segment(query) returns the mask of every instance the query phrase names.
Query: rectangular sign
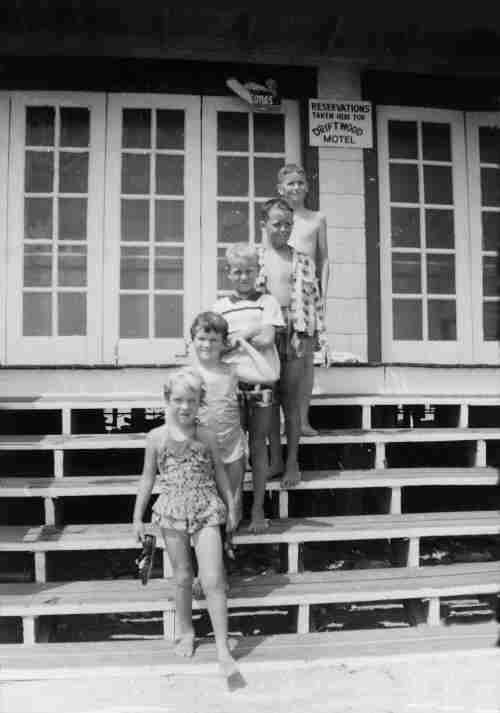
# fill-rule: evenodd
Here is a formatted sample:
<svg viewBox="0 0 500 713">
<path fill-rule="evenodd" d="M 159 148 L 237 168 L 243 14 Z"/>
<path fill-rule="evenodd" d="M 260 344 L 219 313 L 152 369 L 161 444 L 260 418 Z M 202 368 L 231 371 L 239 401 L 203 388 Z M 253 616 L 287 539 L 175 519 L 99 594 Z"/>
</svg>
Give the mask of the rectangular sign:
<svg viewBox="0 0 500 713">
<path fill-rule="evenodd" d="M 369 148 L 373 147 L 372 128 L 372 103 L 359 100 L 309 99 L 309 145 L 319 147 L 350 148 Z"/>
</svg>

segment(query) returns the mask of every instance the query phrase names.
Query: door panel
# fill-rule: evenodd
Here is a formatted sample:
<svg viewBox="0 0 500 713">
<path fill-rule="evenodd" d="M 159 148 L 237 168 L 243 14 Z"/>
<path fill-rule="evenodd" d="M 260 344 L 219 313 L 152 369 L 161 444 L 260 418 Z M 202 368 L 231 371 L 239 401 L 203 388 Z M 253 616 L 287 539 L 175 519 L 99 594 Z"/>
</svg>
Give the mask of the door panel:
<svg viewBox="0 0 500 713">
<path fill-rule="evenodd" d="M 12 363 L 93 363 L 99 360 L 101 327 L 99 318 L 101 301 L 104 152 L 104 99 L 102 95 L 71 93 L 56 93 L 12 94 L 8 227 L 9 240 L 7 284 L 7 362 Z"/>
<path fill-rule="evenodd" d="M 125 363 L 153 363 L 166 361 L 185 349 L 184 335 L 191 320 L 200 307 L 199 292 L 200 270 L 200 101 L 199 97 L 168 95 L 111 95 L 109 99 L 108 124 L 105 274 L 105 361 Z"/>
</svg>

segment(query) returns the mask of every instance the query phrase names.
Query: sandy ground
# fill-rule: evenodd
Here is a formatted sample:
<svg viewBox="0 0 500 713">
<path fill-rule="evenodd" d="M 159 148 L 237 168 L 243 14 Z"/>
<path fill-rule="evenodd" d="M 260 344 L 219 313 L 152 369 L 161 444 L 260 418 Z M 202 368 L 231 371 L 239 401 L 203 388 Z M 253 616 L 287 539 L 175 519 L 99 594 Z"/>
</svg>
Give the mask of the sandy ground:
<svg viewBox="0 0 500 713">
<path fill-rule="evenodd" d="M 500 651 L 488 650 L 484 652 L 416 655 L 395 658 L 358 659 L 345 664 L 325 664 L 285 670 L 254 671 L 246 673 L 246 687 L 230 694 L 217 676 L 144 676 L 46 681 L 7 682 L 0 684 L 0 713 L 500 713 Z"/>
</svg>

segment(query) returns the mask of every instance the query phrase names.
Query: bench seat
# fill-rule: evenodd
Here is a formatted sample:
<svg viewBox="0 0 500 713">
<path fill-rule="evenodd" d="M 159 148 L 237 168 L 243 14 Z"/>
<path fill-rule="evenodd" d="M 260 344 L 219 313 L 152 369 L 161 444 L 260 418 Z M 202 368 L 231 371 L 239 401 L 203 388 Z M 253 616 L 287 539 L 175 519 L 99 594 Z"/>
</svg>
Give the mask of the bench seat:
<svg viewBox="0 0 500 713">
<path fill-rule="evenodd" d="M 496 594 L 500 589 L 500 562 L 436 566 L 421 568 L 400 568 L 319 572 L 308 572 L 300 574 L 258 575 L 232 579 L 228 602 L 229 608 L 279 606 L 298 606 L 298 633 L 309 632 L 310 606 L 320 604 L 406 600 L 430 600 L 426 623 L 433 625 L 439 624 L 439 598 L 465 595 Z M 38 584 L 26 583 L 0 585 L 0 616 L 24 618 L 27 643 L 34 643 L 34 639 L 29 641 L 30 631 L 35 631 L 32 620 L 42 616 L 154 611 L 170 612 L 174 611 L 174 586 L 172 580 L 152 579 L 145 588 L 138 580 L 112 580 Z M 204 599 L 193 601 L 194 608 L 207 608 Z"/>
</svg>

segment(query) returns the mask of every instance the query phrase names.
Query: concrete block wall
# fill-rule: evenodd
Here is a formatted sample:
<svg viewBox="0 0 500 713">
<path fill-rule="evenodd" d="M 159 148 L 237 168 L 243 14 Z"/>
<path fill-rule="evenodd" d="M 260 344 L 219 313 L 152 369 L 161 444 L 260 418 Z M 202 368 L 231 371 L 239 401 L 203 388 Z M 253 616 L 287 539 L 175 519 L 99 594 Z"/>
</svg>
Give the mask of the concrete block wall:
<svg viewBox="0 0 500 713">
<path fill-rule="evenodd" d="M 367 354 L 366 265 L 363 160 L 362 149 L 336 148 L 319 148 L 319 195 L 320 210 L 326 214 L 330 265 L 330 274 L 326 318 L 329 342 L 333 352 L 351 352 L 366 360 Z M 319 98 L 330 99 L 361 99 L 361 85 L 359 68 L 340 64 L 330 64 L 319 68 Z"/>
</svg>

